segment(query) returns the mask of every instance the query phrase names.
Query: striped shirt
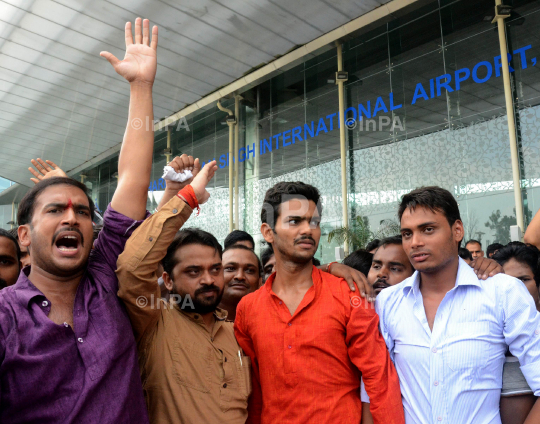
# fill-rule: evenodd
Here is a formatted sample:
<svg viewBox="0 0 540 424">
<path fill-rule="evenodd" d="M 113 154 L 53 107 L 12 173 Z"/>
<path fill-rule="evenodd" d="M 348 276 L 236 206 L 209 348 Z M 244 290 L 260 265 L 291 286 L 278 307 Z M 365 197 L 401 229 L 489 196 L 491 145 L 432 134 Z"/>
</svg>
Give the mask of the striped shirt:
<svg viewBox="0 0 540 424">
<path fill-rule="evenodd" d="M 376 309 L 380 318 L 380 328 L 399 375 L 406 420 L 408 424 L 418 423 L 501 424 L 499 405 L 501 392 L 503 368 L 507 346 L 514 356 L 518 358 L 524 376 L 536 396 L 540 396 L 540 316 L 528 291 L 522 282 L 510 276 L 499 274 L 484 281 L 478 279 L 472 268 L 460 259 L 455 287 L 447 293 L 438 308 L 432 332 L 429 327 L 419 286 L 419 272 L 397 285 L 383 290 L 377 298 Z"/>
</svg>

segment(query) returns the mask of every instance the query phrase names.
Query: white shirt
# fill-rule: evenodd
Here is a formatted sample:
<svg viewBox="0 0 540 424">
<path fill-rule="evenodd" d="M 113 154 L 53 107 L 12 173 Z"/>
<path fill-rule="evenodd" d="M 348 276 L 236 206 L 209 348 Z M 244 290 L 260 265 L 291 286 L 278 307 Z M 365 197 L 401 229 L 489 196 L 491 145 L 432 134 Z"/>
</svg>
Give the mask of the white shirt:
<svg viewBox="0 0 540 424">
<path fill-rule="evenodd" d="M 419 285 L 419 272 L 397 285 L 384 290 L 377 296 L 376 309 L 380 319 L 380 328 L 399 376 L 405 414 L 407 424 L 449 423 L 454 424 L 501 424 L 499 405 L 502 383 L 502 373 L 507 347 L 519 360 L 523 374 L 536 396 L 540 396 L 540 316 L 528 291 L 521 281 L 501 273 L 484 281 L 478 279 L 472 268 L 460 259 L 455 287 L 447 293 L 438 308 L 432 332 L 428 324 Z"/>
</svg>

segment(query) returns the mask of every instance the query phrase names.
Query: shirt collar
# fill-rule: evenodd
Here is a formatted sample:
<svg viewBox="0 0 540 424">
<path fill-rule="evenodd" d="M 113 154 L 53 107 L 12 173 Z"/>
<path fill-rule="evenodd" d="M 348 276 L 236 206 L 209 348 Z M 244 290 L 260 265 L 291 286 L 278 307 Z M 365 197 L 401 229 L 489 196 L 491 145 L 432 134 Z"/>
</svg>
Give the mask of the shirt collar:
<svg viewBox="0 0 540 424">
<path fill-rule="evenodd" d="M 31 267 L 27 266 L 28 267 L 23 268 L 15 285 L 14 284 L 14 289 L 18 298 L 23 306 L 27 308 L 31 300 L 36 297 L 40 296 L 45 297 L 43 293 L 32 284 L 28 277 Z"/>
<path fill-rule="evenodd" d="M 322 279 L 321 271 L 316 267 L 312 265 L 312 276 L 313 284 L 316 289 L 320 286 Z M 270 294 L 274 294 L 272 290 L 272 286 L 276 276 L 276 272 L 275 272 L 269 276 L 264 285 L 264 287 L 267 291 Z"/>
<path fill-rule="evenodd" d="M 463 259 L 459 258 L 458 270 L 455 287 L 460 286 L 472 286 L 472 285 L 476 286 L 481 287 L 479 280 L 472 267 L 469 266 Z M 413 275 L 407 279 L 403 281 L 403 292 L 407 295 L 412 291 L 415 296 L 419 290 L 420 277 L 420 273 L 416 270 Z"/>
</svg>

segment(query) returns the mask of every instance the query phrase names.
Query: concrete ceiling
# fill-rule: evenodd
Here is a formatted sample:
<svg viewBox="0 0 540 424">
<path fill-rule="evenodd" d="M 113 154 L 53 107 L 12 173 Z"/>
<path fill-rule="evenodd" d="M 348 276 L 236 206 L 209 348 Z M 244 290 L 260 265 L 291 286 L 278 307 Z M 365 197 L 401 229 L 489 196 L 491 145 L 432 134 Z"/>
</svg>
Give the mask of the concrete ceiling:
<svg viewBox="0 0 540 424">
<path fill-rule="evenodd" d="M 129 86 L 98 53 L 105 49 L 120 58 L 125 52 L 123 30 L 125 22 L 140 16 L 148 19 L 160 28 L 157 77 L 154 87 L 154 118 L 165 118 L 222 86 L 232 82 L 251 70 L 376 8 L 390 0 L 229 0 L 0 0 L 0 176 L 25 185 L 30 184 L 27 168 L 32 158 L 40 157 L 53 160 L 68 172 L 121 143 L 126 122 L 129 93 Z"/>
</svg>

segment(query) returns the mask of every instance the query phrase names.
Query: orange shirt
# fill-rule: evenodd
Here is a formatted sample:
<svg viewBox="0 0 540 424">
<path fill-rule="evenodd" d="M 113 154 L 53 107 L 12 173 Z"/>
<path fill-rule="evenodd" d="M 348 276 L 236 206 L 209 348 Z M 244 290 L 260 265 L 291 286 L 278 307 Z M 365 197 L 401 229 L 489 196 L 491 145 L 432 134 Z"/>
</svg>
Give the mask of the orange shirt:
<svg viewBox="0 0 540 424">
<path fill-rule="evenodd" d="M 361 417 L 361 403 L 359 395 L 359 379 L 362 374 L 371 403 L 371 410 L 375 423 L 394 424 L 405 423 L 398 376 L 389 356 L 385 342 L 379 332 L 379 319 L 373 307 L 350 290 L 345 281 L 313 267 L 313 283 L 292 317 L 284 302 L 279 299 L 272 290 L 275 274 L 270 277 L 261 289 L 244 297 L 238 305 L 235 323 L 235 333 L 238 343 L 252 362 L 253 392 L 249 400 L 248 423 L 313 424 L 337 423 L 342 424 L 359 424 Z"/>
</svg>

